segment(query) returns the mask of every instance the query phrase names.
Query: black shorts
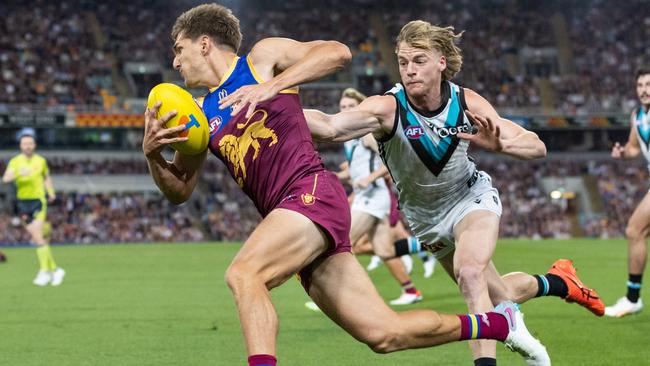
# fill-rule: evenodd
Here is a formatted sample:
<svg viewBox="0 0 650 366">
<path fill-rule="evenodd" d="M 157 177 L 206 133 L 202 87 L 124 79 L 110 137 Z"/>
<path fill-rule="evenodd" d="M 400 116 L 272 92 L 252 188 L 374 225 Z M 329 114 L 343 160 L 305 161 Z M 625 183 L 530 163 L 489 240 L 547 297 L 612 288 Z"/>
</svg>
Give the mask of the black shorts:
<svg viewBox="0 0 650 366">
<path fill-rule="evenodd" d="M 45 208 L 44 200 L 40 199 L 28 199 L 24 200 L 17 200 L 17 212 L 19 217 L 29 225 L 34 219 L 41 218 L 44 222 L 44 215 L 46 207 Z"/>
</svg>

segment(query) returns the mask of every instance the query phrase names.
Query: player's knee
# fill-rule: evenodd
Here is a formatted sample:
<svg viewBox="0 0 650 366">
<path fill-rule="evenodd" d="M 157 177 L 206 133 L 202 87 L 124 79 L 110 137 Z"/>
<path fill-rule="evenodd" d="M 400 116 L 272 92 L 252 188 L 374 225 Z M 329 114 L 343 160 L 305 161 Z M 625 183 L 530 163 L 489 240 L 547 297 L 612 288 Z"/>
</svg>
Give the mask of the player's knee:
<svg viewBox="0 0 650 366">
<path fill-rule="evenodd" d="M 376 246 L 374 249 L 375 254 L 381 258 L 383 260 L 387 260 L 395 257 L 395 253 L 394 246 L 390 245 L 388 246 Z"/>
<path fill-rule="evenodd" d="M 459 285 L 463 291 L 471 291 L 475 289 L 480 286 L 480 284 L 485 282 L 484 277 L 483 271 L 481 267 L 477 265 L 467 265 L 460 267 L 457 271 L 457 280 Z"/>
<path fill-rule="evenodd" d="M 625 231 L 627 238 L 632 239 L 644 239 L 646 235 L 646 231 L 645 228 L 639 226 L 634 224 L 628 224 Z"/>
<path fill-rule="evenodd" d="M 225 280 L 228 286 L 231 290 L 235 294 L 247 286 L 248 283 L 255 281 L 254 274 L 255 273 L 251 267 L 241 261 L 237 261 L 232 263 L 226 271 L 225 276 Z"/>
</svg>

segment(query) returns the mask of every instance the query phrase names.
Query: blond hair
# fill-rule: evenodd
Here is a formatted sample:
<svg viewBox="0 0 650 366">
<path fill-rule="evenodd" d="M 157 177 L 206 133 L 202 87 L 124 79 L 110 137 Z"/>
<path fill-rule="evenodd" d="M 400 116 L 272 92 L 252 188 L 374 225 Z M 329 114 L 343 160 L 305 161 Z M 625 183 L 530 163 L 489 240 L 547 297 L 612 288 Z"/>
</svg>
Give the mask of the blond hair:
<svg viewBox="0 0 650 366">
<path fill-rule="evenodd" d="M 353 88 L 346 88 L 342 93 L 341 98 L 349 98 L 354 99 L 359 103 L 361 103 L 365 98 L 366 100 L 366 96 L 357 90 Z"/>
<path fill-rule="evenodd" d="M 226 46 L 237 52 L 241 44 L 242 36 L 238 18 L 234 16 L 230 9 L 214 3 L 200 5 L 190 9 L 181 14 L 176 20 L 172 28 L 171 35 L 172 41 L 175 42 L 180 34 L 194 41 L 199 37 L 203 35 L 209 36 L 215 43 Z"/>
<path fill-rule="evenodd" d="M 460 71 L 462 64 L 462 57 L 460 48 L 455 45 L 454 41 L 460 38 L 464 32 L 454 33 L 454 27 L 450 26 L 444 27 L 435 26 L 428 22 L 420 20 L 410 22 L 403 26 L 396 40 L 396 53 L 399 49 L 400 43 L 403 42 L 412 47 L 428 50 L 437 50 L 446 58 L 446 68 L 442 74 L 443 80 L 450 80 Z"/>
</svg>

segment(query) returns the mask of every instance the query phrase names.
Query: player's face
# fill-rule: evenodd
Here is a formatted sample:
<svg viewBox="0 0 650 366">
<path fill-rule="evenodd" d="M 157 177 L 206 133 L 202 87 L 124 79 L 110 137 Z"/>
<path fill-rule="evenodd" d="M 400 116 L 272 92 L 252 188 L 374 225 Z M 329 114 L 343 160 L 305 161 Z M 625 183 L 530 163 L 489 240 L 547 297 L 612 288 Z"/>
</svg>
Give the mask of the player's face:
<svg viewBox="0 0 650 366">
<path fill-rule="evenodd" d="M 402 41 L 399 46 L 397 55 L 401 79 L 408 95 L 414 97 L 420 97 L 426 95 L 436 84 L 440 84 L 442 76 L 442 72 L 446 67 L 446 59 L 436 50 L 427 50 L 413 47 Z"/>
<path fill-rule="evenodd" d="M 22 137 L 20 140 L 20 147 L 21 153 L 22 153 L 29 156 L 33 154 L 35 150 L 36 146 L 35 140 L 30 136 L 25 136 L 27 137 Z"/>
<path fill-rule="evenodd" d="M 193 87 L 202 86 L 201 76 L 206 74 L 203 72 L 205 61 L 202 51 L 202 47 L 199 41 L 193 41 L 188 38 L 184 38 L 182 34 L 179 34 L 173 48 L 175 56 L 173 62 L 173 66 L 181 75 L 184 79 L 184 82 L 187 87 Z"/>
<path fill-rule="evenodd" d="M 650 74 L 645 74 L 637 78 L 637 95 L 641 103 L 645 106 L 650 105 Z"/>
<path fill-rule="evenodd" d="M 345 111 L 350 110 L 356 108 L 359 104 L 356 99 L 346 97 L 342 97 L 344 98 L 341 98 L 339 106 L 340 106 L 340 111 Z"/>
</svg>

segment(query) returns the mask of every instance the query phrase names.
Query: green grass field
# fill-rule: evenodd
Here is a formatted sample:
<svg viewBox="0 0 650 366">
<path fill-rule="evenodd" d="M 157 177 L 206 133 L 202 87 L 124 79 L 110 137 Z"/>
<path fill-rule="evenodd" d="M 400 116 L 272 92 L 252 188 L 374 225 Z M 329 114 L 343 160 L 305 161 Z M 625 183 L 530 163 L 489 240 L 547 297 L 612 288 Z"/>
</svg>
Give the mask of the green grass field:
<svg viewBox="0 0 650 366">
<path fill-rule="evenodd" d="M 0 265 L 0 365 L 16 366 L 47 365 L 245 365 L 245 353 L 234 303 L 223 280 L 227 265 L 238 249 L 238 245 L 198 244 L 162 244 L 154 245 L 65 246 L 53 248 L 56 259 L 67 271 L 66 282 L 59 288 L 38 288 L 30 283 L 37 270 L 34 249 L 4 249 L 9 261 Z M 292 280 L 273 292 L 280 319 L 278 358 L 281 365 L 321 366 L 408 365 L 471 365 L 471 355 L 466 344 L 457 343 L 430 349 L 401 352 L 388 355 L 376 355 L 346 334 L 322 314 L 309 311 L 303 305 L 307 298 L 297 281 Z M 579 306 L 567 304 L 557 298 L 535 299 L 523 306 L 528 326 L 547 346 L 554 365 L 650 365 L 649 335 L 650 331 L 650 311 L 622 319 L 597 318 Z M 607 304 L 623 295 L 626 278 L 626 245 L 622 241 L 572 240 L 531 242 L 504 241 L 499 244 L 495 258 L 496 265 L 503 273 L 520 269 L 532 273 L 543 273 L 557 257 L 574 258 L 582 279 L 599 291 Z M 457 289 L 440 267 L 431 279 L 423 279 L 419 260 L 415 258 L 414 279 L 426 300 L 414 306 L 400 308 L 432 308 L 444 312 L 463 313 L 465 308 Z M 397 297 L 400 291 L 383 266 L 370 274 L 385 299 Z M 499 365 L 524 365 L 519 356 L 498 345 Z"/>
</svg>

